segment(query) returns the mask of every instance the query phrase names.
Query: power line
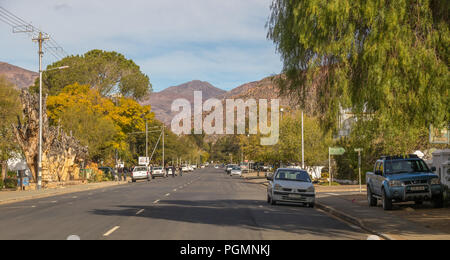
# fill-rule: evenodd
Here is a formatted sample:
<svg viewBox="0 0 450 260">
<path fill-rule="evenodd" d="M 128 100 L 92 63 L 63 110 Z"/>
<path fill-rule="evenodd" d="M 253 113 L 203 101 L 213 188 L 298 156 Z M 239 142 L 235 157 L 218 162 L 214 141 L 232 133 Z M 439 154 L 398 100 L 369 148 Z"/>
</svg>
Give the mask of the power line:
<svg viewBox="0 0 450 260">
<path fill-rule="evenodd" d="M 41 29 L 37 28 L 16 15 L 4 8 L 0 6 L 0 21 L 8 25 L 12 28 L 13 33 L 27 33 L 29 37 L 34 38 L 38 37 L 39 33 L 48 34 L 43 32 Z M 43 49 L 57 60 L 60 60 L 67 56 L 69 56 L 67 52 L 51 37 L 49 37 L 49 40 L 44 43 Z"/>
</svg>

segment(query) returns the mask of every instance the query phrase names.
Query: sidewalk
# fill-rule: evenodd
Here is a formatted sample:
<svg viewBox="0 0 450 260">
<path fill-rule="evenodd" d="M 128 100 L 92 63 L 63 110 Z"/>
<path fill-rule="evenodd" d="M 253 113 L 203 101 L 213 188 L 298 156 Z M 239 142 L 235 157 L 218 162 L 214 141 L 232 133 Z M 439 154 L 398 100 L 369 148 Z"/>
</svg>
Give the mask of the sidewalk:
<svg viewBox="0 0 450 260">
<path fill-rule="evenodd" d="M 450 240 L 450 208 L 436 209 L 426 204 L 418 206 L 413 204 L 404 204 L 396 205 L 393 211 L 385 211 L 380 207 L 369 207 L 366 198 L 366 189 L 363 185 L 362 193 L 359 193 L 360 189 L 359 185 L 325 186 L 316 185 L 316 208 L 323 210 L 347 222 L 360 227 L 370 233 L 376 234 L 382 238 L 389 240 Z M 256 183 L 267 186 L 267 181 L 264 179 L 256 179 L 250 178 L 246 180 L 252 183 Z"/>
<path fill-rule="evenodd" d="M 402 207 L 397 207 L 392 211 L 385 211 L 380 207 L 371 207 L 362 204 L 365 200 L 365 195 L 353 195 L 335 196 L 319 193 L 317 200 L 317 207 L 349 222 L 358 226 L 383 238 L 393 240 L 450 240 L 450 235 L 448 228 L 450 222 L 448 222 L 448 209 L 437 209 L 425 208 L 423 212 L 439 212 L 434 214 L 440 216 L 440 223 L 435 223 L 430 219 L 425 219 L 425 221 L 410 221 L 414 218 L 408 218 L 405 213 Z M 438 229 L 439 224 L 447 227 L 446 229 Z M 421 216 L 415 215 L 416 218 Z"/>
<path fill-rule="evenodd" d="M 57 195 L 65 194 L 98 189 L 105 188 L 113 186 L 122 185 L 129 182 L 117 182 L 111 181 L 109 182 L 94 183 L 75 185 L 69 186 L 56 188 L 39 190 L 19 191 L 0 191 L 0 205 L 14 203 L 33 199 L 49 197 Z"/>
</svg>

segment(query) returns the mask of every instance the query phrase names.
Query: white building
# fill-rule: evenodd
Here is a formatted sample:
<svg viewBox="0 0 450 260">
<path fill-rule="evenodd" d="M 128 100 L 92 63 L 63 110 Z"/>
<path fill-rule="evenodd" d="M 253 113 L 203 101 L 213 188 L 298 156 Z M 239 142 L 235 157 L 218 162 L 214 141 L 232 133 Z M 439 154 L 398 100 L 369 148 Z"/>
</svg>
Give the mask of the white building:
<svg viewBox="0 0 450 260">
<path fill-rule="evenodd" d="M 445 186 L 450 187 L 450 149 L 445 149 L 447 150 L 438 150 L 433 153 L 433 159 L 432 166 L 437 168 L 436 169 L 436 174 L 438 174 L 440 178 L 442 184 L 447 185 Z"/>
</svg>

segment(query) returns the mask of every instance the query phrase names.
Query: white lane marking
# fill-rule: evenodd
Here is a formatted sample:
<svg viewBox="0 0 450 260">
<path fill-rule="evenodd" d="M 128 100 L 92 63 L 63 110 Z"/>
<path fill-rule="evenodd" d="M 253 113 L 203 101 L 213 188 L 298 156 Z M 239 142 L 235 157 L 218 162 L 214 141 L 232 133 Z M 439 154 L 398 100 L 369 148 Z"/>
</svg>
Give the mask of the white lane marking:
<svg viewBox="0 0 450 260">
<path fill-rule="evenodd" d="M 165 195 L 166 197 L 170 196 L 170 193 L 168 193 Z"/>
<path fill-rule="evenodd" d="M 81 240 L 81 238 L 79 236 L 75 235 L 71 235 L 69 236 L 68 236 L 66 240 L 70 240 L 74 241 Z"/>
<path fill-rule="evenodd" d="M 176 189 L 172 190 L 175 192 L 178 190 Z"/>
<path fill-rule="evenodd" d="M 382 239 L 380 237 L 375 235 L 372 235 L 368 237 L 367 240 L 372 241 L 378 241 Z"/>
<path fill-rule="evenodd" d="M 326 193 L 327 195 L 336 196 L 340 196 L 340 194 L 332 193 Z"/>
<path fill-rule="evenodd" d="M 160 200 L 156 200 L 155 202 L 154 200 L 154 204 L 156 204 L 160 202 Z"/>
<path fill-rule="evenodd" d="M 105 237 L 109 236 L 110 235 L 114 232 L 120 228 L 120 226 L 116 226 L 110 230 L 103 235 Z"/>
<path fill-rule="evenodd" d="M 142 214 L 140 213 L 144 212 L 144 209 L 139 210 L 136 214 L 137 215 Z"/>
<path fill-rule="evenodd" d="M 51 201 L 51 203 L 57 203 L 57 201 Z"/>
<path fill-rule="evenodd" d="M 73 196 L 72 199 L 77 199 L 78 197 L 77 196 Z"/>
</svg>

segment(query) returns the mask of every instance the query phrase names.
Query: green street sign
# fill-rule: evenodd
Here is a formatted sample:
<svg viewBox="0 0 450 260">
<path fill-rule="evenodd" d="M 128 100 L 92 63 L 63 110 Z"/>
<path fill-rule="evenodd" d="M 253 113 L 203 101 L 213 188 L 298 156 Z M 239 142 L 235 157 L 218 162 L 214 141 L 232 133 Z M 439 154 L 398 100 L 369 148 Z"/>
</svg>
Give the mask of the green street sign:
<svg viewBox="0 0 450 260">
<path fill-rule="evenodd" d="M 330 155 L 341 155 L 345 154 L 346 150 L 345 149 L 340 147 L 335 148 L 331 148 L 330 146 L 329 151 Z"/>
</svg>

